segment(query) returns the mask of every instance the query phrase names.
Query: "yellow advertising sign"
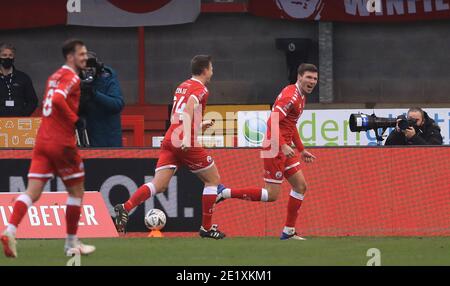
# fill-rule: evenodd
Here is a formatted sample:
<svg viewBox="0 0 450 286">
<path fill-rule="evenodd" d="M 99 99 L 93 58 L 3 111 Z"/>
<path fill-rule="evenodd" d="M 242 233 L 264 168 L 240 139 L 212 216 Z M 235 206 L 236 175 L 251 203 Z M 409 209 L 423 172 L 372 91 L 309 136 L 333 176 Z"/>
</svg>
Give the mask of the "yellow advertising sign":
<svg viewBox="0 0 450 286">
<path fill-rule="evenodd" d="M 0 148 L 32 148 L 34 147 L 36 135 L 41 122 L 41 118 L 36 117 L 8 118 L 0 118 Z"/>
</svg>

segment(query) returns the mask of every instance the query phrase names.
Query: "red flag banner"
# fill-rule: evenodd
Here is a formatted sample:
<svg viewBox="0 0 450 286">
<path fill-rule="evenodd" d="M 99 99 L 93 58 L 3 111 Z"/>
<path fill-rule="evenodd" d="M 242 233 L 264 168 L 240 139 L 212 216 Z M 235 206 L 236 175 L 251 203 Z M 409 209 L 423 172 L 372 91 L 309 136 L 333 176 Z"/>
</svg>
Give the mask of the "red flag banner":
<svg viewBox="0 0 450 286">
<path fill-rule="evenodd" d="M 334 0 L 330 1 L 322 0 L 304 0 L 300 1 L 282 0 L 249 0 L 248 11 L 253 15 L 280 19 L 303 20 L 337 21 L 346 22 L 388 22 L 445 19 L 450 19 L 450 0 Z"/>
<path fill-rule="evenodd" d="M 44 0 L 37 1 L 21 0 L 15 0 L 1 6 L 2 16 L 0 19 L 0 30 L 45 27 L 59 25 L 72 25 L 106 27 L 130 27 L 171 25 L 195 22 L 201 10 L 201 0 L 135 0 L 131 1 L 119 0 Z"/>
</svg>

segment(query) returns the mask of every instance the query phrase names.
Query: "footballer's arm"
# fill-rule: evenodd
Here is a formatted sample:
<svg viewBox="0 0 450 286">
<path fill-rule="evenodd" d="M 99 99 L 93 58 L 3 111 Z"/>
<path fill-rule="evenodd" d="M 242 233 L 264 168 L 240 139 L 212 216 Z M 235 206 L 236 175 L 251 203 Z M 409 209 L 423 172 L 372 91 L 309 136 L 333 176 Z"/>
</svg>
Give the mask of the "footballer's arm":
<svg viewBox="0 0 450 286">
<path fill-rule="evenodd" d="M 181 148 L 182 150 L 186 150 L 186 148 L 191 147 L 191 129 L 194 111 L 195 107 L 199 104 L 197 99 L 196 97 L 191 95 L 189 99 L 183 112 L 182 120 L 183 128 L 183 138 Z"/>
<path fill-rule="evenodd" d="M 302 160 L 307 163 L 313 163 L 316 158 L 315 156 L 306 150 L 305 149 L 298 132 L 296 131 L 294 132 L 293 133 L 293 142 L 299 152 L 300 152 Z"/>
<path fill-rule="evenodd" d="M 302 153 L 304 150 L 305 149 L 298 132 L 296 131 L 294 132 L 293 133 L 293 142 L 296 147 L 296 148 L 298 151 L 298 152 Z"/>
<path fill-rule="evenodd" d="M 288 157 L 292 157 L 295 155 L 295 151 L 289 146 L 285 140 L 282 134 L 279 129 L 280 124 L 279 124 L 287 115 L 286 111 L 278 105 L 277 105 L 272 112 L 270 116 L 270 122 L 272 122 L 274 114 L 277 114 L 278 120 L 275 120 L 275 125 L 277 129 L 278 127 L 278 132 L 279 136 L 278 137 L 279 141 L 278 141 L 280 148 L 284 155 Z"/>
<path fill-rule="evenodd" d="M 52 98 L 52 102 L 55 107 L 56 108 L 60 110 L 62 114 L 64 114 L 74 125 L 76 121 L 77 122 L 78 118 L 77 114 L 74 113 L 69 106 L 66 101 L 67 93 L 63 91 L 65 90 L 60 89 L 56 89 Z"/>
</svg>

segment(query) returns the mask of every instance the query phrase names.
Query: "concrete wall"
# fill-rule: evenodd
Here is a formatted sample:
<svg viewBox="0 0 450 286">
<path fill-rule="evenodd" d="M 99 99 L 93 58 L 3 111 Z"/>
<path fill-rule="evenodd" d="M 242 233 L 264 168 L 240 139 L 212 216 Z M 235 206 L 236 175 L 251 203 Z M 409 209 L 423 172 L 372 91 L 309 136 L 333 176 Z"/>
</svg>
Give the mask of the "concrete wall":
<svg viewBox="0 0 450 286">
<path fill-rule="evenodd" d="M 210 87 L 211 95 L 209 103 L 247 103 L 251 104 L 266 103 L 273 103 L 274 99 L 279 93 L 282 87 L 287 84 L 287 70 L 284 52 L 276 49 L 275 38 L 310 38 L 317 42 L 317 24 L 275 20 L 253 17 L 249 15 L 206 15 L 200 16 L 196 22 L 192 24 L 177 26 L 146 28 L 147 60 L 147 81 L 146 100 L 153 103 L 168 103 L 172 100 L 171 95 L 176 85 L 190 75 L 189 62 L 194 54 L 211 54 L 214 59 L 214 77 Z M 315 93 L 316 102 L 318 97 Z"/>
<path fill-rule="evenodd" d="M 146 101 L 155 104 L 171 104 L 173 90 L 177 84 L 189 77 L 189 59 L 196 54 L 205 53 L 213 55 L 215 62 L 215 75 L 210 87 L 211 93 L 210 104 L 258 104 L 271 103 L 287 81 L 285 54 L 275 47 L 275 38 L 311 38 L 316 43 L 318 39 L 318 24 L 314 22 L 298 22 L 260 18 L 242 14 L 202 14 L 195 23 L 175 26 L 146 28 Z M 419 23 L 375 24 L 353 24 L 333 23 L 334 85 L 334 103 L 450 103 L 450 21 L 429 21 Z M 138 87 L 137 28 L 94 28 L 65 26 L 41 29 L 10 31 L 0 31 L 0 40 L 14 43 L 18 50 L 16 66 L 29 74 L 32 78 L 38 94 L 42 97 L 45 80 L 63 61 L 60 49 L 61 42 L 70 37 L 78 37 L 85 40 L 89 48 L 95 50 L 105 63 L 117 69 L 127 104 L 137 103 Z M 318 102 L 317 91 L 307 102 Z"/>
<path fill-rule="evenodd" d="M 215 75 L 210 86 L 211 95 L 209 103 L 272 103 L 281 89 L 287 82 L 286 62 L 284 53 L 275 47 L 275 38 L 283 37 L 304 38 L 302 37 L 317 39 L 316 23 L 302 23 L 279 21 L 253 17 L 249 15 L 201 15 L 196 23 L 191 24 L 163 27 L 146 27 L 146 101 L 155 104 L 167 104 L 172 102 L 172 96 L 175 86 L 190 76 L 189 62 L 194 54 L 211 54 L 215 60 Z M 28 30 L 8 31 L 0 31 L 0 41 L 13 42 L 18 48 L 16 66 L 31 76 L 38 94 L 42 97 L 46 78 L 63 62 L 60 49 L 61 44 L 66 38 L 75 37 L 83 39 L 90 49 L 95 50 L 105 63 L 116 69 L 128 104 L 136 103 L 138 95 L 137 28 L 92 28 L 67 26 Z"/>
<path fill-rule="evenodd" d="M 61 45 L 63 41 L 69 38 L 74 37 L 84 40 L 89 48 L 95 50 L 104 62 L 112 66 L 117 70 L 127 103 L 134 103 L 137 99 L 137 28 L 118 28 L 110 29 L 75 27 L 69 27 L 54 27 L 42 29 L 36 29 L 12 31 L 0 31 L 0 42 L 11 42 L 17 47 L 16 64 L 17 68 L 29 74 L 31 77 L 37 93 L 40 98 L 42 97 L 48 76 L 64 63 L 61 51 Z"/>
<path fill-rule="evenodd" d="M 355 25 L 338 23 L 334 23 L 334 86 L 335 102 L 405 103 L 433 103 L 437 102 L 450 103 L 450 21 L 432 21 L 430 22 L 386 24 L 359 24 Z"/>
</svg>

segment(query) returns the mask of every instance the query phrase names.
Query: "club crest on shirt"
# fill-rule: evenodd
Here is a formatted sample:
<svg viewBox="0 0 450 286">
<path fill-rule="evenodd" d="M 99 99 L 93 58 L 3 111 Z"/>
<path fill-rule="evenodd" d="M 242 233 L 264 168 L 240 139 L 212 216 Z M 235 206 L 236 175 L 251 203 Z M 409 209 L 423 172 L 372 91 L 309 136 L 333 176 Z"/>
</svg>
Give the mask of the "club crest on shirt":
<svg viewBox="0 0 450 286">
<path fill-rule="evenodd" d="M 287 112 L 288 110 L 289 112 L 289 110 L 292 106 L 292 102 L 290 102 L 286 104 L 283 108 L 283 110 Z"/>
</svg>

